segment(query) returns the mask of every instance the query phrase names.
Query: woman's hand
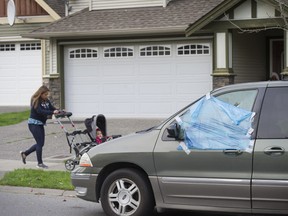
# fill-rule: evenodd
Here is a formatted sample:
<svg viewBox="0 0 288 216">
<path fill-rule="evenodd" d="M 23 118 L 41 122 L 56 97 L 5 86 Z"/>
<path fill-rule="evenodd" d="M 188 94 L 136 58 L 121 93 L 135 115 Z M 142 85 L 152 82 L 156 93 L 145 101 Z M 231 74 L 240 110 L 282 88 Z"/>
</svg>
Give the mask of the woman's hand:
<svg viewBox="0 0 288 216">
<path fill-rule="evenodd" d="M 57 109 L 53 111 L 53 114 L 58 114 L 59 113 L 59 109 L 58 111 Z"/>
</svg>

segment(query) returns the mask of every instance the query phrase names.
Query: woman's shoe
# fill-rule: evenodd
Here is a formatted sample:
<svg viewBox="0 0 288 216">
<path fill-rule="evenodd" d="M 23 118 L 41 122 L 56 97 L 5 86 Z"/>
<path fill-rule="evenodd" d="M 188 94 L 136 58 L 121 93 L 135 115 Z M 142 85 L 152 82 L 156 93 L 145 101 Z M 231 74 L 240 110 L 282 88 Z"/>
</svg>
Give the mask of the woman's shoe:
<svg viewBox="0 0 288 216">
<path fill-rule="evenodd" d="M 26 157 L 25 153 L 21 151 L 20 153 L 22 160 L 23 163 L 26 164 Z"/>
<path fill-rule="evenodd" d="M 40 164 L 39 164 L 35 167 L 39 168 L 48 169 L 48 166 L 42 163 Z"/>
</svg>

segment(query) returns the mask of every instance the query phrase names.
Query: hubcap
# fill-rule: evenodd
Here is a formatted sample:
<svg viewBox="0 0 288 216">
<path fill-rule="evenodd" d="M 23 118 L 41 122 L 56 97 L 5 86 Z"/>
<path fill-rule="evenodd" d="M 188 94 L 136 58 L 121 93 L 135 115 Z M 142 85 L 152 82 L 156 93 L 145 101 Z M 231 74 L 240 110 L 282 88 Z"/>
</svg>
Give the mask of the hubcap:
<svg viewBox="0 0 288 216">
<path fill-rule="evenodd" d="M 141 196 L 140 191 L 137 185 L 132 181 L 128 179 L 123 178 L 115 181 L 110 187 L 108 193 L 109 195 L 108 200 L 111 208 L 116 214 L 124 216 L 128 216 L 133 214 L 138 208 L 140 204 L 141 200 Z"/>
</svg>

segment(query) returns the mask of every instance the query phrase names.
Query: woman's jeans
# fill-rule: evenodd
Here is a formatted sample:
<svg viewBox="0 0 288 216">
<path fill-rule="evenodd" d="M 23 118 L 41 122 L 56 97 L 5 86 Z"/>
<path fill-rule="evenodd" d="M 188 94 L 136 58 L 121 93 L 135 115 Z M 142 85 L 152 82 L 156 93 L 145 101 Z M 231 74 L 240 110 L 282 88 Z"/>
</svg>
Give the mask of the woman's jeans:
<svg viewBox="0 0 288 216">
<path fill-rule="evenodd" d="M 25 155 L 27 156 L 33 152 L 36 151 L 36 153 L 38 164 L 42 164 L 43 163 L 42 158 L 42 149 L 44 145 L 45 139 L 45 134 L 44 125 L 40 125 L 28 124 L 29 129 L 33 136 L 36 142 L 36 144 L 32 145 L 26 152 L 25 150 Z"/>
</svg>

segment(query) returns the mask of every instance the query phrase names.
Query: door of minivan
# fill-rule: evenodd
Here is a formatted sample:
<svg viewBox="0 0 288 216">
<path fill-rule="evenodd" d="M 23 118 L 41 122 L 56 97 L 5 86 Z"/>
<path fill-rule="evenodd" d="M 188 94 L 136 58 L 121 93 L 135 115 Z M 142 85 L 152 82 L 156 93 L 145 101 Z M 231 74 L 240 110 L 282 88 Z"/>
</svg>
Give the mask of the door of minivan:
<svg viewBox="0 0 288 216">
<path fill-rule="evenodd" d="M 252 205 L 253 209 L 265 209 L 284 210 L 288 211 L 288 112 L 287 114 L 288 106 L 288 87 L 272 87 L 267 89 L 264 100 L 260 117 L 259 125 L 254 153 L 254 162 L 252 186 Z"/>
<path fill-rule="evenodd" d="M 188 156 L 184 151 L 176 150 L 180 142 L 168 137 L 167 127 L 174 121 L 172 119 L 162 130 L 154 152 L 155 164 L 159 183 L 165 204 L 184 205 L 189 205 L 190 210 L 195 206 L 203 206 L 233 208 L 240 208 L 249 211 L 251 208 L 251 197 L 250 188 L 252 169 L 252 154 L 243 151 L 239 152 L 216 150 L 198 150 L 192 149 Z M 226 92 L 216 96 L 220 100 L 240 107 L 247 110 L 252 111 L 254 105 L 259 91 L 258 89 L 250 89 L 248 90 L 237 90 Z"/>
</svg>

